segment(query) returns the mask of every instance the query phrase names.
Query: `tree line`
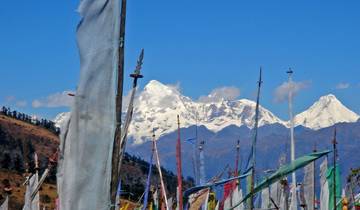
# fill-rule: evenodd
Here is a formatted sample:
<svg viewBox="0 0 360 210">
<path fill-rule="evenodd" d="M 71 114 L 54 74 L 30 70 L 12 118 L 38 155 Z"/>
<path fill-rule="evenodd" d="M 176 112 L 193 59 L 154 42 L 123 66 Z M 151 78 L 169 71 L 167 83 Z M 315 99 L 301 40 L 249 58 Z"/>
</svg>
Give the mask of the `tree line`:
<svg viewBox="0 0 360 210">
<path fill-rule="evenodd" d="M 0 113 L 9 117 L 25 122 L 38 126 L 42 127 L 56 134 L 58 134 L 60 133 L 60 129 L 57 127 L 56 127 L 54 122 L 50 120 L 44 119 L 38 119 L 29 115 L 15 110 L 11 110 L 10 107 L 8 107 L 2 106 Z"/>
</svg>

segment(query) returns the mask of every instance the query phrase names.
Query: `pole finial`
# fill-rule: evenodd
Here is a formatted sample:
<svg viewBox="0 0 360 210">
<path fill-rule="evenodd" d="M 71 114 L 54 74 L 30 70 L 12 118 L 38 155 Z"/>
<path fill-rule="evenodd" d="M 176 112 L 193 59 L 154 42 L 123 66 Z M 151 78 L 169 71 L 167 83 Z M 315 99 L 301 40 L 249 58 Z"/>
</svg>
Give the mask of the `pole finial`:
<svg viewBox="0 0 360 210">
<path fill-rule="evenodd" d="M 290 75 L 294 73 L 292 69 L 291 68 L 290 66 L 288 70 L 286 73 Z"/>
<path fill-rule="evenodd" d="M 317 152 L 317 143 L 316 142 L 314 143 L 313 152 Z"/>
<path fill-rule="evenodd" d="M 35 151 L 34 155 L 35 169 L 38 170 L 39 170 L 39 162 L 37 153 Z"/>
<path fill-rule="evenodd" d="M 259 77 L 259 81 L 258 82 L 259 86 L 263 83 L 262 78 L 262 68 L 260 65 Z"/>
<path fill-rule="evenodd" d="M 141 75 L 141 71 L 140 73 L 142 67 L 144 56 L 144 49 L 142 49 L 139 56 L 137 61 L 137 65 L 136 66 L 133 74 L 130 74 L 130 77 L 137 78 L 143 78 L 143 75 Z"/>
<path fill-rule="evenodd" d="M 335 126 L 334 130 L 333 143 L 334 145 L 338 144 L 337 139 L 337 130 Z"/>
</svg>

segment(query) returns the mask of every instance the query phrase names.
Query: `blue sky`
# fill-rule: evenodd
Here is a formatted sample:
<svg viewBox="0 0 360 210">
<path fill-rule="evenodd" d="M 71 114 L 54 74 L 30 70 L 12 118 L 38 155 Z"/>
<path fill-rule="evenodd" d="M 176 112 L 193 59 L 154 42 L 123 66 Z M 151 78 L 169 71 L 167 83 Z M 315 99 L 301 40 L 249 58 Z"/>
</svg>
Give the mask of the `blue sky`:
<svg viewBox="0 0 360 210">
<path fill-rule="evenodd" d="M 254 99 L 259 66 L 264 69 L 264 83 L 262 95 L 262 104 L 283 119 L 287 118 L 287 103 L 275 103 L 273 94 L 275 89 L 287 79 L 285 72 L 289 66 L 295 70 L 294 80 L 310 83 L 309 87 L 299 92 L 295 102 L 295 113 L 305 109 L 321 96 L 333 92 L 343 103 L 356 112 L 360 114 L 360 98 L 356 96 L 360 91 L 360 23 L 359 1 L 249 1 L 229 0 L 225 1 L 185 0 L 180 1 L 158 0 L 133 0 L 128 2 L 126 45 L 126 68 L 127 74 L 133 70 L 137 55 L 141 48 L 145 48 L 144 73 L 145 77 L 141 82 L 142 86 L 153 79 L 169 84 L 180 83 L 184 94 L 196 99 L 211 92 L 215 88 L 226 86 L 234 86 L 240 89 L 240 98 Z M 0 10 L 0 71 L 1 75 L 0 90 L 0 104 L 10 105 L 25 112 L 51 118 L 59 112 L 68 109 L 64 107 L 47 108 L 43 107 L 33 108 L 32 102 L 63 91 L 75 89 L 79 73 L 79 62 L 75 39 L 75 30 L 79 17 L 76 11 L 78 1 L 47 1 L 43 0 L 33 1 L 3 1 Z M 344 89 L 335 89 L 341 82 Z M 125 88 L 130 87 L 127 81 Z"/>
</svg>

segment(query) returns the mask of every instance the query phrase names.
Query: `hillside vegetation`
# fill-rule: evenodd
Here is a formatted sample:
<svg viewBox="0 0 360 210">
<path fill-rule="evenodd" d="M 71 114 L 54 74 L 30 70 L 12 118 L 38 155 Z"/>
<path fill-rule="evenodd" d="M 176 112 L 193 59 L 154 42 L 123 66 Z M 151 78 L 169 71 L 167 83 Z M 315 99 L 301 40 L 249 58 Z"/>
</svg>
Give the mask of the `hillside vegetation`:
<svg viewBox="0 0 360 210">
<path fill-rule="evenodd" d="M 48 165 L 48 158 L 52 156 L 56 151 L 59 143 L 59 139 L 56 133 L 46 128 L 8 116 L 0 113 L 0 203 L 9 195 L 5 191 L 5 187 L 11 186 L 12 190 L 10 197 L 10 209 L 21 209 L 24 202 L 25 186 L 23 186 L 26 171 L 33 173 L 35 164 L 34 161 L 34 153 L 36 152 L 39 158 L 40 166 L 40 176 Z M 129 202 L 132 207 L 136 205 L 136 203 L 141 197 L 144 191 L 149 165 L 146 161 L 138 157 L 130 155 L 126 153 L 124 158 L 122 174 L 121 174 L 123 197 L 125 199 L 123 203 Z M 56 191 L 56 166 L 51 171 L 50 175 L 46 180 L 40 191 L 40 196 L 41 206 L 45 206 L 46 209 L 53 209 L 55 206 L 55 200 L 57 196 Z M 171 196 L 175 196 L 177 182 L 174 174 L 166 169 L 162 169 L 165 183 L 168 191 Z M 152 184 L 158 187 L 159 183 L 157 170 L 153 170 Z M 192 181 L 190 177 L 185 183 L 185 187 L 192 186 Z"/>
</svg>

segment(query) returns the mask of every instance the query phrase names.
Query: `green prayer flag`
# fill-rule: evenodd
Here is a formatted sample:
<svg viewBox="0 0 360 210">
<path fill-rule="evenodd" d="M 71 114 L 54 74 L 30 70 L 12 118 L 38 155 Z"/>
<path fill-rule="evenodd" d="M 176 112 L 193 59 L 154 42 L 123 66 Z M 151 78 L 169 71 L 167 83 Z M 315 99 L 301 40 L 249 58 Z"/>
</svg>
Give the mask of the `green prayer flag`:
<svg viewBox="0 0 360 210">
<path fill-rule="evenodd" d="M 328 182 L 329 192 L 329 210 L 334 210 L 334 193 L 336 196 L 336 201 L 337 205 L 336 210 L 341 210 L 342 208 L 341 202 L 340 204 L 339 201 L 341 201 L 341 182 L 339 168 L 336 164 L 336 167 L 333 166 L 333 167 L 328 168 L 326 177 Z M 335 176 L 335 184 L 334 181 L 334 174 Z M 335 185 L 335 192 L 334 189 L 334 183 Z M 335 168 L 337 169 L 334 170 L 334 167 Z"/>
<path fill-rule="evenodd" d="M 311 153 L 307 155 L 300 157 L 293 161 L 289 164 L 281 167 L 274 173 L 268 177 L 267 177 L 254 188 L 254 190 L 253 194 L 255 194 L 268 187 L 272 184 L 280 180 L 284 177 L 300 168 L 304 167 L 314 161 L 326 155 L 332 151 L 329 150 L 325 150 L 327 151 Z M 233 206 L 230 210 L 234 209 L 246 200 L 251 197 L 251 193 L 248 193 L 239 203 Z"/>
</svg>

